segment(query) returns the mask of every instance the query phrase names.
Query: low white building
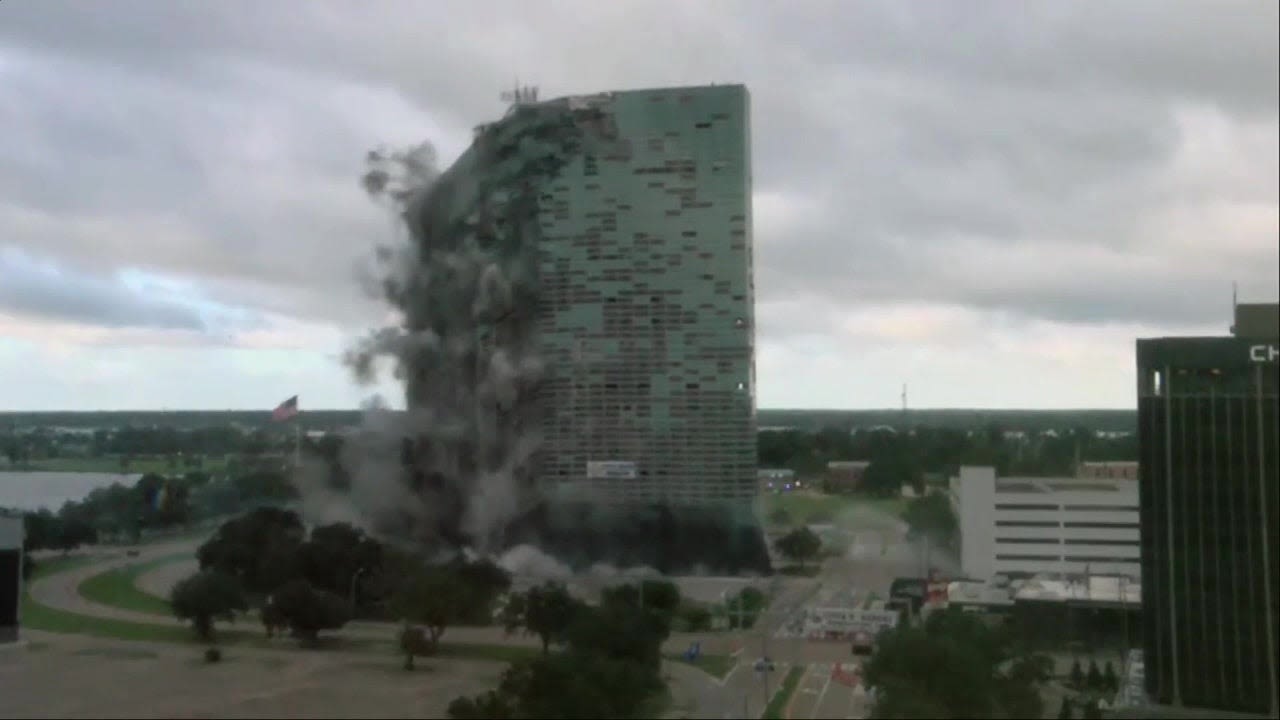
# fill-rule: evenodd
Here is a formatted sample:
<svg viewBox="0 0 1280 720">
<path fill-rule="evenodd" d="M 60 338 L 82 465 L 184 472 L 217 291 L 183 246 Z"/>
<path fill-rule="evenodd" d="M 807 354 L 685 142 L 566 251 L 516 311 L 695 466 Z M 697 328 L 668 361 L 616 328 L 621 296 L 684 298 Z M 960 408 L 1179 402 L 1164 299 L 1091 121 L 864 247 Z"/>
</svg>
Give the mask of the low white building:
<svg viewBox="0 0 1280 720">
<path fill-rule="evenodd" d="M 1139 516 L 1138 481 L 1132 477 L 1104 478 L 1096 477 L 1052 478 L 1011 477 L 997 478 L 992 467 L 961 467 L 959 477 L 950 479 L 950 496 L 959 523 L 962 571 L 966 577 L 982 580 L 998 574 L 1014 573 L 1124 576 L 1140 579 Z"/>
</svg>

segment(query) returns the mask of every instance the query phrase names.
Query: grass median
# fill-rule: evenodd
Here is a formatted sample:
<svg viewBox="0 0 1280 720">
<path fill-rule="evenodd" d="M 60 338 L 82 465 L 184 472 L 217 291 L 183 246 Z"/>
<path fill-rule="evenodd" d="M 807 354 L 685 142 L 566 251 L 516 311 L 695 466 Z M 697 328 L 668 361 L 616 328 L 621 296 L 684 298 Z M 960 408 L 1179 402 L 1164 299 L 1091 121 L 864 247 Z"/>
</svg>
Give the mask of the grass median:
<svg viewBox="0 0 1280 720">
<path fill-rule="evenodd" d="M 761 499 L 763 515 L 767 520 L 777 511 L 782 510 L 787 518 L 785 524 L 833 523 L 837 525 L 845 525 L 855 522 L 867 513 L 892 516 L 899 519 L 908 501 L 900 497 L 883 498 L 852 494 L 848 495 L 827 494 L 813 491 L 792 491 L 781 493 L 764 494 Z"/>
<path fill-rule="evenodd" d="M 73 634 L 105 639 L 202 645 L 189 626 L 163 622 L 159 616 L 170 616 L 167 604 L 154 623 L 93 616 L 48 606 L 34 600 L 25 587 L 20 612 L 20 623 L 24 628 L 59 634 Z M 440 642 L 435 657 L 512 662 L 537 656 L 540 651 L 535 647 L 474 643 Z M 128 595 L 120 586 L 129 579 L 160 565 L 189 555 L 181 554 L 162 558 L 121 569 L 133 573 L 110 571 L 94 576 L 81 585 L 81 593 L 97 602 L 108 590 L 117 598 Z M 303 649 L 286 638 L 268 639 L 248 621 L 235 624 L 219 624 L 216 631 L 216 644 L 264 649 L 289 650 Z M 366 652 L 394 656 L 399 653 L 392 630 L 386 638 L 352 637 L 336 633 L 323 636 L 315 651 Z M 97 562 L 98 558 L 83 556 L 71 556 L 44 560 L 37 567 L 31 580 L 35 581 Z M 163 602 L 157 598 L 142 594 L 152 602 Z M 96 579 L 86 595 L 83 588 Z"/>
<path fill-rule="evenodd" d="M 788 672 L 779 688 L 766 706 L 763 716 L 766 720 L 781 720 L 785 715 L 785 711 L 805 671 L 805 666 L 793 666 Z"/>
<path fill-rule="evenodd" d="M 172 615 L 169 601 L 138 589 L 137 582 L 142 575 L 163 566 L 192 558 L 190 551 L 165 556 L 145 562 L 114 568 L 88 578 L 77 587 L 78 592 L 85 600 L 104 606 L 146 614 L 168 617 Z"/>
</svg>

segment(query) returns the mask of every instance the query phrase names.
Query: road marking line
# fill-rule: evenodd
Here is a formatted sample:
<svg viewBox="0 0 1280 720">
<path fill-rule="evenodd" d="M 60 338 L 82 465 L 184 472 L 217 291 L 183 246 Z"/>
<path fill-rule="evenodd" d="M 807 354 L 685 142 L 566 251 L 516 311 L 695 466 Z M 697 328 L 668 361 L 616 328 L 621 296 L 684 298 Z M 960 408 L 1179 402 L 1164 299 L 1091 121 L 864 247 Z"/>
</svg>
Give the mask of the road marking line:
<svg viewBox="0 0 1280 720">
<path fill-rule="evenodd" d="M 822 701 L 830 686 L 831 682 L 831 676 L 829 673 L 826 681 L 816 703 L 815 703 L 811 718 L 816 719 L 822 703 Z"/>
<path fill-rule="evenodd" d="M 719 686 L 723 687 L 734 674 L 735 674 L 739 667 L 741 667 L 742 663 L 738 663 L 727 673 L 726 673 L 724 677 L 717 681 Z"/>
</svg>

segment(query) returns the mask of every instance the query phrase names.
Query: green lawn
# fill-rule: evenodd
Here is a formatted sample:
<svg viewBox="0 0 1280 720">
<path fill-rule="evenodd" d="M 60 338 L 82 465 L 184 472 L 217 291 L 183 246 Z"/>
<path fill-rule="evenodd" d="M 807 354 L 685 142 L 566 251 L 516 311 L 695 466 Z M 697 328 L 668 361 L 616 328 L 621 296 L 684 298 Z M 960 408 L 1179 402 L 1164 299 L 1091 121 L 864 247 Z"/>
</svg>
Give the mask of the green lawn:
<svg viewBox="0 0 1280 720">
<path fill-rule="evenodd" d="M 902 497 L 886 498 L 875 498 L 856 495 L 830 495 L 816 492 L 800 491 L 787 493 L 767 494 L 761 495 L 761 508 L 766 524 L 775 525 L 769 518 L 778 509 L 784 510 L 789 518 L 787 525 L 827 522 L 838 524 L 855 524 L 862 515 L 869 512 L 889 514 L 899 518 L 908 501 Z"/>
<path fill-rule="evenodd" d="M 97 561 L 97 558 L 83 555 L 65 555 L 60 557 L 48 558 L 36 561 L 36 567 L 33 573 L 32 581 L 62 572 L 68 571 Z"/>
<path fill-rule="evenodd" d="M 50 458 L 35 460 L 23 464 L 19 469 L 26 471 L 120 473 L 137 474 L 156 473 L 164 475 L 184 474 L 192 471 L 219 472 L 225 469 L 226 461 L 224 457 L 205 457 L 201 467 L 186 468 L 180 461 L 171 466 L 167 457 L 138 457 L 131 460 L 127 468 L 122 470 L 119 456 L 103 456 L 99 457 L 78 457 Z"/>
<path fill-rule="evenodd" d="M 24 588 L 20 613 L 22 626 L 35 630 L 121 640 L 200 644 L 189 627 L 160 621 L 153 623 L 90 616 L 51 607 L 35 602 Z M 80 584 L 79 591 L 86 598 L 100 603 L 161 616 L 170 615 L 166 601 L 140 592 L 133 583 L 137 577 L 155 567 L 190 556 L 182 553 L 97 574 Z M 541 650 L 535 647 L 477 643 L 461 643 L 442 641 L 438 647 L 436 657 L 459 658 L 511 662 L 537 657 Z M 216 640 L 218 644 L 282 650 L 298 648 L 297 643 L 285 638 L 269 640 L 247 616 L 235 624 L 221 623 L 216 624 Z M 318 650 L 335 649 L 376 652 L 387 656 L 399 653 L 392 630 L 385 639 L 343 637 L 340 632 L 323 636 Z M 98 560 L 87 556 L 69 556 L 43 561 L 37 566 L 33 580 L 77 568 Z M 694 664 L 715 677 L 722 677 L 733 667 L 734 659 L 717 655 L 704 655 Z M 670 659 L 683 661 L 683 656 L 671 655 Z"/>
<path fill-rule="evenodd" d="M 158 567 L 190 558 L 192 554 L 185 552 L 161 557 L 145 563 L 134 564 L 106 571 L 87 579 L 79 585 L 78 592 L 84 598 L 94 603 L 136 612 L 164 616 L 172 616 L 170 604 L 164 599 L 156 597 L 140 590 L 136 584 L 140 576 Z"/>
<path fill-rule="evenodd" d="M 805 671 L 804 666 L 793 666 L 787 673 L 780 688 L 776 691 L 766 707 L 763 717 L 770 720 L 781 720 L 784 716 L 785 710 L 797 687 L 799 682 Z"/>
</svg>

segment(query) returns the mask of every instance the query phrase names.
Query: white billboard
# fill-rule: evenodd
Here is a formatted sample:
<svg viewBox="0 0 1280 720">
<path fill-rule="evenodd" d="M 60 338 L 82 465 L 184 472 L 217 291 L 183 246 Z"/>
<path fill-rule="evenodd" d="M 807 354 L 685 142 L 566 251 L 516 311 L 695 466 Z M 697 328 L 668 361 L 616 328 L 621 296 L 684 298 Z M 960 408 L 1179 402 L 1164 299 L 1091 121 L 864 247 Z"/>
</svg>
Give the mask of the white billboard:
<svg viewBox="0 0 1280 720">
<path fill-rule="evenodd" d="M 587 461 L 587 478 L 592 479 L 633 479 L 637 477 L 636 464 L 630 461 Z"/>
</svg>

